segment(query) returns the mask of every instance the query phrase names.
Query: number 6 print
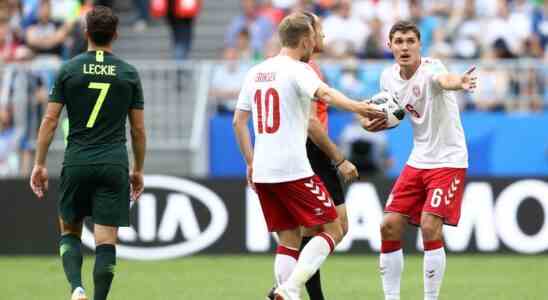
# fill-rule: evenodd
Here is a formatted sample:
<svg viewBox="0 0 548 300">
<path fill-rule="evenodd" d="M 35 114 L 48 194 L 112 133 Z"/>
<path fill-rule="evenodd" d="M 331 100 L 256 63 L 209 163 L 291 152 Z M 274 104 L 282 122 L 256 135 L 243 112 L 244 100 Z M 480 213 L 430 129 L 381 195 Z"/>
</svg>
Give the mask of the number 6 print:
<svg viewBox="0 0 548 300">
<path fill-rule="evenodd" d="M 433 194 L 431 200 L 431 206 L 435 208 L 439 206 L 441 202 L 443 194 L 443 190 L 440 188 L 436 188 L 438 189 L 434 189 Z"/>
</svg>

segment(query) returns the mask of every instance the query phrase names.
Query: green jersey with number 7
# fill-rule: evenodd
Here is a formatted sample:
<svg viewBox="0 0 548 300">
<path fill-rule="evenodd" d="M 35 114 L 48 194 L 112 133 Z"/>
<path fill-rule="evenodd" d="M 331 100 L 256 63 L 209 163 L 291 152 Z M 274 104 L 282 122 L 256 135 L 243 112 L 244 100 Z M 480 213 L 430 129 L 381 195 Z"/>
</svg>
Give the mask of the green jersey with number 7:
<svg viewBox="0 0 548 300">
<path fill-rule="evenodd" d="M 102 164 L 120 164 L 128 167 L 128 158 L 126 146 L 126 120 L 130 109 L 143 109 L 144 105 L 142 87 L 137 70 L 131 65 L 125 62 L 108 52 L 98 50 L 85 52 L 65 63 L 60 70 L 50 95 L 50 102 L 57 102 L 66 105 L 69 122 L 69 131 L 63 166 Z"/>
</svg>

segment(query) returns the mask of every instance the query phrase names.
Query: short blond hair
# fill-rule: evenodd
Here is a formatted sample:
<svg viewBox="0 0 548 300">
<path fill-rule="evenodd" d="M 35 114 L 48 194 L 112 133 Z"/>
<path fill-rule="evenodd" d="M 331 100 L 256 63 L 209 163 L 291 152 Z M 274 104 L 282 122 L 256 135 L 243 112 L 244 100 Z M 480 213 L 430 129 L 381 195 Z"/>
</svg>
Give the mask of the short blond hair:
<svg viewBox="0 0 548 300">
<path fill-rule="evenodd" d="M 313 33 L 313 29 L 311 25 L 310 18 L 301 12 L 296 12 L 298 13 L 293 13 L 285 17 L 281 22 L 278 28 L 278 32 L 281 44 L 283 47 L 296 48 L 298 47 L 299 43 L 304 36 L 309 36 Z"/>
</svg>

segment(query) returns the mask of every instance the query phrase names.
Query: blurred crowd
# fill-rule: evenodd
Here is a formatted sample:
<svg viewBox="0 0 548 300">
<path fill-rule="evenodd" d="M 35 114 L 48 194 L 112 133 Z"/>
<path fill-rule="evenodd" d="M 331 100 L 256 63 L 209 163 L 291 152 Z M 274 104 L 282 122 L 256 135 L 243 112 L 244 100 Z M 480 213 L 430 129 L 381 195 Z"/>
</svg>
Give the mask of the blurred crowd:
<svg viewBox="0 0 548 300">
<path fill-rule="evenodd" d="M 324 77 L 328 83 L 353 98 L 362 99 L 372 96 L 378 91 L 380 72 L 390 62 L 391 54 L 386 44 L 389 28 L 397 20 L 408 19 L 417 23 L 421 32 L 423 55 L 443 59 L 453 72 L 464 71 L 474 60 L 479 60 L 480 87 L 475 94 L 458 93 L 462 110 L 481 111 L 501 111 L 509 113 L 532 113 L 547 110 L 548 104 L 548 1 L 535 0 L 257 0 L 240 0 L 239 15 L 234 15 L 225 30 L 224 41 L 218 41 L 221 51 L 220 62 L 214 66 L 211 76 L 209 97 L 219 113 L 232 113 L 244 76 L 251 66 L 263 59 L 275 55 L 279 49 L 275 28 L 284 16 L 294 11 L 310 10 L 322 17 L 327 49 L 318 57 Z M 44 107 L 59 64 L 85 50 L 87 46 L 83 34 L 83 16 L 95 5 L 114 6 L 115 0 L 0 0 L 0 176 L 27 175 L 32 165 L 34 142 Z M 170 29 L 175 60 L 189 59 L 196 26 L 204 0 L 127 0 L 119 2 L 135 10 L 135 20 L 123 23 L 140 33 L 156 23 L 152 18 L 164 21 Z M 361 137 L 351 130 L 340 141 Z M 388 165 L 383 157 L 376 166 Z M 358 145 L 357 152 L 367 149 Z M 370 153 L 385 153 L 375 150 Z"/>
<path fill-rule="evenodd" d="M 0 0 L 0 176 L 8 176 L 18 174 L 27 175 L 31 170 L 34 148 L 34 142 L 44 108 L 43 104 L 47 102 L 48 92 L 54 81 L 55 71 L 63 60 L 70 58 L 85 50 L 86 46 L 81 25 L 84 14 L 95 4 L 90 0 Z"/>
<path fill-rule="evenodd" d="M 291 12 L 306 9 L 314 12 L 323 18 L 326 48 L 320 59 L 328 62 L 321 64 L 326 80 L 332 85 L 354 98 L 366 98 L 378 91 L 378 80 L 385 63 L 372 63 L 359 60 L 391 59 L 391 54 L 387 45 L 389 29 L 394 22 L 402 19 L 413 20 L 420 28 L 423 55 L 442 59 L 452 71 L 464 71 L 467 66 L 465 60 L 481 60 L 479 71 L 480 87 L 477 93 L 470 95 L 461 95 L 460 103 L 463 110 L 522 112 L 538 112 L 546 109 L 548 105 L 548 92 L 545 88 L 548 82 L 548 71 L 545 65 L 539 65 L 538 60 L 548 61 L 548 1 L 532 0 L 346 0 L 241 0 L 241 15 L 234 16 L 225 34 L 225 48 L 222 59 L 227 61 L 225 66 L 220 66 L 213 77 L 212 96 L 219 104 L 219 111 L 231 111 L 239 85 L 227 80 L 241 78 L 249 66 L 260 59 L 273 55 L 277 49 L 276 26 L 284 16 Z"/>
</svg>

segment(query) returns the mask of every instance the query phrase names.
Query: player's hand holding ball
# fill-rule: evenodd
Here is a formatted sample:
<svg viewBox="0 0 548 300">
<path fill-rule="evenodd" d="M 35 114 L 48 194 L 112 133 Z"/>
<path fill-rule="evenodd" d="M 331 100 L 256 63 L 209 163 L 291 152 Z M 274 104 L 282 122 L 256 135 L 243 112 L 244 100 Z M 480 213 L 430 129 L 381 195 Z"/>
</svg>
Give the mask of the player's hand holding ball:
<svg viewBox="0 0 548 300">
<path fill-rule="evenodd" d="M 363 118 L 359 118 L 363 128 L 369 131 L 374 132 L 382 130 L 389 128 L 393 128 L 398 126 L 400 122 L 405 116 L 405 111 L 400 105 L 398 101 L 395 96 L 385 91 L 382 91 L 373 96 L 370 100 L 364 101 L 364 102 L 368 103 L 377 109 L 385 113 L 385 118 L 379 119 Z"/>
<path fill-rule="evenodd" d="M 359 106 L 357 111 L 356 112 L 363 117 L 373 119 L 386 118 L 386 114 L 383 111 L 376 107 L 365 101 L 363 102 L 358 103 Z"/>
</svg>

